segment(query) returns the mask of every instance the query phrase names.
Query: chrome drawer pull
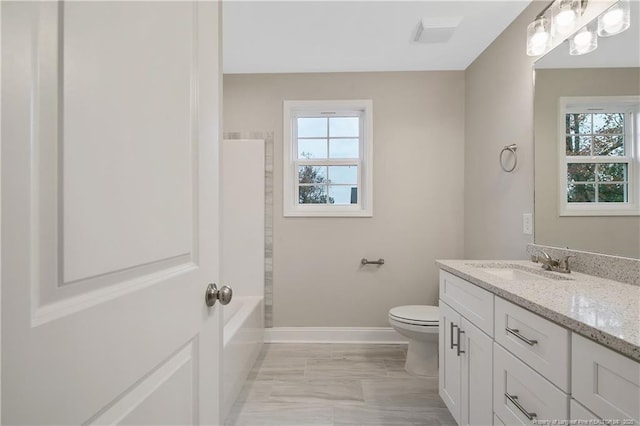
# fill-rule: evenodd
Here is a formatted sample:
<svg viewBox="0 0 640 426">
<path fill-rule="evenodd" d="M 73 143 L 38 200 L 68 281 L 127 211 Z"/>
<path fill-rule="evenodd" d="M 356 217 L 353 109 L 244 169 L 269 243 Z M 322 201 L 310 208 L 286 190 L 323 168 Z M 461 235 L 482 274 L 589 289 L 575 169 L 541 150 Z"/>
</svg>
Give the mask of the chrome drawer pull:
<svg viewBox="0 0 640 426">
<path fill-rule="evenodd" d="M 532 420 L 537 417 L 537 413 L 531 413 L 522 407 L 518 401 L 518 397 L 514 395 L 511 395 L 507 393 L 505 393 L 506 398 L 510 401 L 530 420 Z"/>
<path fill-rule="evenodd" d="M 461 334 L 462 334 L 466 333 L 458 327 L 457 336 L 458 343 L 457 344 L 457 356 L 461 356 L 459 355 L 466 352 L 462 350 L 461 349 L 460 345 L 461 343 Z"/>
<path fill-rule="evenodd" d="M 452 349 L 456 346 L 459 346 L 459 340 L 457 345 L 454 342 L 454 328 L 455 328 L 459 327 L 452 322 L 450 324 L 450 333 L 451 331 L 450 338 L 450 349 Z"/>
<path fill-rule="evenodd" d="M 512 329 L 508 327 L 504 329 L 509 333 L 513 335 L 526 343 L 531 346 L 532 346 L 538 343 L 538 342 L 539 341 L 526 338 L 526 337 L 519 333 L 519 329 Z"/>
</svg>

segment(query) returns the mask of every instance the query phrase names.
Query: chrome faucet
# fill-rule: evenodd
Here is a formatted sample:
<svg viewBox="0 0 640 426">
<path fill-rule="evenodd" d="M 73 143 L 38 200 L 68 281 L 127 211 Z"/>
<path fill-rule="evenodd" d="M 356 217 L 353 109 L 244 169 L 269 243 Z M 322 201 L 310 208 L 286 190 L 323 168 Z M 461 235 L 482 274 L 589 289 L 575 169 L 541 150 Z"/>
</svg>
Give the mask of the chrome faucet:
<svg viewBox="0 0 640 426">
<path fill-rule="evenodd" d="M 541 249 L 539 255 L 532 255 L 531 260 L 536 263 L 539 262 L 542 264 L 542 268 L 548 271 L 551 271 L 565 273 L 570 273 L 569 258 L 576 256 L 571 255 L 564 256 L 560 259 L 553 259 L 548 253 Z"/>
<path fill-rule="evenodd" d="M 542 268 L 546 270 L 551 271 L 559 266 L 559 261 L 552 258 L 548 253 L 543 250 L 541 250 L 541 256 L 538 256 L 538 260 L 542 263 Z"/>
</svg>

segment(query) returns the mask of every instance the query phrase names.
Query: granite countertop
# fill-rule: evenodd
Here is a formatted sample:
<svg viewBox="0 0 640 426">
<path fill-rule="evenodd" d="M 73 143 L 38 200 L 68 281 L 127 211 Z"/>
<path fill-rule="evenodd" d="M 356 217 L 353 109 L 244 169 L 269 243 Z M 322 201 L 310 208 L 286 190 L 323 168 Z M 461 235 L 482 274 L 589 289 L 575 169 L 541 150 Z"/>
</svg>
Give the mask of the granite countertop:
<svg viewBox="0 0 640 426">
<path fill-rule="evenodd" d="M 632 285 L 575 272 L 568 274 L 542 271 L 539 264 L 527 261 L 451 260 L 436 260 L 440 268 L 447 271 L 558 324 L 606 346 L 635 360 L 640 361 L 640 286 Z M 492 273 L 487 272 L 485 268 L 508 268 L 541 274 L 540 279 L 513 280 L 501 278 Z M 545 276 L 559 278 L 549 280 Z"/>
</svg>

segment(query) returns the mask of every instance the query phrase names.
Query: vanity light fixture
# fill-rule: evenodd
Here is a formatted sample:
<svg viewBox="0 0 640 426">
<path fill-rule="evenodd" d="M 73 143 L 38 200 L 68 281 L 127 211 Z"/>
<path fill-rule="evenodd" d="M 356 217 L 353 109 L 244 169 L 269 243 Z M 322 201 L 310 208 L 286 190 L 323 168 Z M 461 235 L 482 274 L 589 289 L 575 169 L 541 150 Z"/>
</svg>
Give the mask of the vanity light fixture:
<svg viewBox="0 0 640 426">
<path fill-rule="evenodd" d="M 569 42 L 570 46 L 570 55 L 574 56 L 577 55 L 582 55 L 590 52 L 596 49 L 598 45 L 598 38 L 595 30 L 590 29 L 588 25 L 581 29 L 574 35 L 570 38 Z"/>
<path fill-rule="evenodd" d="M 527 28 L 527 55 L 532 56 L 537 56 L 546 53 L 550 48 L 551 44 L 550 21 L 543 15 L 536 17 L 536 20 L 529 24 Z"/>
<path fill-rule="evenodd" d="M 618 34 L 624 31 L 630 27 L 630 5 L 629 0 L 619 0 L 618 2 L 598 17 L 598 31 L 597 29 L 598 36 L 606 37 Z"/>
<path fill-rule="evenodd" d="M 551 9 L 552 25 L 554 36 L 561 36 L 565 37 L 570 35 L 576 28 L 578 20 L 582 13 L 582 0 L 559 0 L 554 2 Z"/>
<path fill-rule="evenodd" d="M 527 56 L 539 56 L 548 52 L 557 40 L 562 41 L 569 37 L 570 55 L 583 55 L 596 49 L 598 45 L 598 36 L 606 37 L 621 33 L 630 27 L 630 0 L 619 0 L 605 12 L 597 18 L 597 27 L 587 25 L 575 32 L 583 13 L 587 6 L 588 0 L 555 0 L 546 7 L 527 28 Z"/>
<path fill-rule="evenodd" d="M 588 0 L 555 0 L 546 7 L 527 28 L 527 55 L 532 56 L 538 56 L 547 53 L 551 48 L 553 39 L 561 38 L 564 39 L 574 31 L 585 8 Z"/>
</svg>

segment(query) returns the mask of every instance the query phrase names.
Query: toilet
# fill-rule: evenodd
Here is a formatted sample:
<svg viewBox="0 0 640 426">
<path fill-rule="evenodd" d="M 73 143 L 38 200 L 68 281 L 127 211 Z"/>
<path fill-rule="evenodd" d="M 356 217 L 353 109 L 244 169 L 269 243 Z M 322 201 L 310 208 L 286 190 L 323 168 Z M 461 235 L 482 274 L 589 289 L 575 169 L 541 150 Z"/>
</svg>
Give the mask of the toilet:
<svg viewBox="0 0 640 426">
<path fill-rule="evenodd" d="M 438 347 L 439 325 L 439 310 L 438 306 L 422 305 L 408 305 L 395 307 L 390 310 L 388 316 L 390 325 L 400 334 L 407 338 L 409 343 L 405 365 L 405 370 L 411 374 L 422 376 L 438 377 Z"/>
</svg>

